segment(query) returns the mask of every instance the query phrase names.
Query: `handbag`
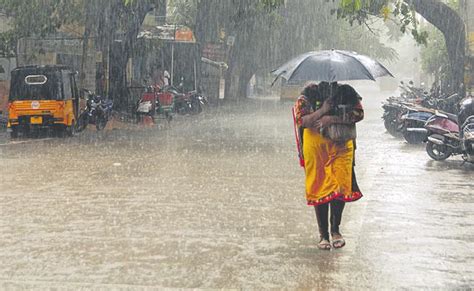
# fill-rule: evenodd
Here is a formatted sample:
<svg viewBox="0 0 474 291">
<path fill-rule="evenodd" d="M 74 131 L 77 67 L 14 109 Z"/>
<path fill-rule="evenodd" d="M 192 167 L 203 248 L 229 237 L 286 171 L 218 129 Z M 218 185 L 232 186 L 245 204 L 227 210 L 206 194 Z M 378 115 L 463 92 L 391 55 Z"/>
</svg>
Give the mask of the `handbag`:
<svg viewBox="0 0 474 291">
<path fill-rule="evenodd" d="M 330 124 L 325 130 L 325 136 L 330 139 L 334 142 L 339 143 L 347 142 L 347 141 L 356 139 L 357 135 L 356 130 L 356 125 L 354 124 Z"/>
<path fill-rule="evenodd" d="M 357 135 L 355 123 L 342 123 L 340 124 L 332 124 L 328 126 L 328 127 L 324 129 L 323 134 L 325 137 L 330 139 L 334 142 L 339 143 L 343 143 L 352 140 L 356 139 Z M 349 112 L 349 110 L 352 110 L 352 106 L 348 105 L 338 105 L 337 115 L 342 117 L 343 121 L 346 116 L 346 112 Z"/>
</svg>

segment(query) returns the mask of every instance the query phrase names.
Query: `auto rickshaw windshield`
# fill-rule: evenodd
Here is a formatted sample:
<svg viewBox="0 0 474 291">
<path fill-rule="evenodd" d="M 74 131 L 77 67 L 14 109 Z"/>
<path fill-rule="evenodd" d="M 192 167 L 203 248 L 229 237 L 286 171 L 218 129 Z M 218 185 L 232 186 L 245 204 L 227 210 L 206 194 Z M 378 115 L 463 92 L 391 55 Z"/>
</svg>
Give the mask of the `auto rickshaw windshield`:
<svg viewBox="0 0 474 291">
<path fill-rule="evenodd" d="M 61 72 L 41 72 L 41 74 L 31 74 L 31 72 L 21 70 L 12 72 L 11 87 L 9 99 L 10 101 L 23 100 L 63 100 L 61 77 Z"/>
</svg>

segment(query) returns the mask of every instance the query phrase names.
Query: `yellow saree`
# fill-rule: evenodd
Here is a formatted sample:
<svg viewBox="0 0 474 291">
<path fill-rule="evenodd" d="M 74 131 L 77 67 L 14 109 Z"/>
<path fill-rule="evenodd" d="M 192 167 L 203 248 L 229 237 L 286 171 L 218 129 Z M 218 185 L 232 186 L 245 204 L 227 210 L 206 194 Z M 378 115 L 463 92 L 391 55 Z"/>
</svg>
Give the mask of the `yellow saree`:
<svg viewBox="0 0 474 291">
<path fill-rule="evenodd" d="M 359 200 L 362 196 L 358 188 L 353 171 L 354 147 L 352 139 L 344 144 L 337 144 L 317 133 L 309 129 L 304 129 L 303 140 L 303 154 L 305 162 L 306 183 L 306 197 L 308 205 L 318 205 L 326 203 L 334 199 L 336 199 L 348 202 Z"/>
</svg>

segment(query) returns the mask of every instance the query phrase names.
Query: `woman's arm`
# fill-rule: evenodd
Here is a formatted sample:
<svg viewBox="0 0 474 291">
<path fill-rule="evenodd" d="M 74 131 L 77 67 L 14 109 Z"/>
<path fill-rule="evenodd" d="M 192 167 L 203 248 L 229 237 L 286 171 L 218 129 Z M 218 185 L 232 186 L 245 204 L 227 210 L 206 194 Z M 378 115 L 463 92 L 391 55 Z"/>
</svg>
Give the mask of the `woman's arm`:
<svg viewBox="0 0 474 291">
<path fill-rule="evenodd" d="M 320 118 L 316 124 L 319 127 L 326 127 L 331 124 L 353 124 L 363 120 L 364 116 L 364 111 L 360 102 L 358 102 L 358 103 L 351 112 L 346 113 L 345 117 L 330 115 L 332 116 L 324 116 Z"/>
<path fill-rule="evenodd" d="M 319 128 L 318 124 L 318 120 L 320 119 L 331 110 L 331 105 L 330 101 L 325 101 L 321 107 L 321 108 L 310 114 L 306 115 L 302 117 L 302 126 L 308 128 Z"/>
</svg>

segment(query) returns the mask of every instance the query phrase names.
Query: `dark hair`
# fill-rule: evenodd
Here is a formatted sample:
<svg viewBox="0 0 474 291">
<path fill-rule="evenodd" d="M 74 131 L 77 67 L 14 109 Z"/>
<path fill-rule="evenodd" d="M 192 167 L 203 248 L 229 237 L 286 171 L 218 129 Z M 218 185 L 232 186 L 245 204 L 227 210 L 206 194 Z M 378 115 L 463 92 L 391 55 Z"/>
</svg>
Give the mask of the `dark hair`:
<svg viewBox="0 0 474 291">
<path fill-rule="evenodd" d="M 314 83 L 309 83 L 311 84 L 306 85 L 301 93 L 303 95 L 311 99 L 311 100 L 315 100 L 319 98 L 320 95 L 319 94 L 318 85 Z"/>
<path fill-rule="evenodd" d="M 319 92 L 323 100 L 330 98 L 336 94 L 336 89 L 337 91 L 338 86 L 337 82 L 332 82 L 330 83 L 325 81 L 321 81 L 323 82 L 320 82 L 318 88 L 319 88 Z"/>
<path fill-rule="evenodd" d="M 345 84 L 338 86 L 337 93 L 337 97 L 341 98 L 341 100 L 342 104 L 346 104 L 355 105 L 359 102 L 360 98 L 359 94 L 356 91 L 352 86 Z"/>
</svg>

